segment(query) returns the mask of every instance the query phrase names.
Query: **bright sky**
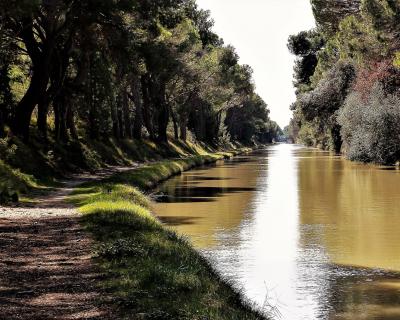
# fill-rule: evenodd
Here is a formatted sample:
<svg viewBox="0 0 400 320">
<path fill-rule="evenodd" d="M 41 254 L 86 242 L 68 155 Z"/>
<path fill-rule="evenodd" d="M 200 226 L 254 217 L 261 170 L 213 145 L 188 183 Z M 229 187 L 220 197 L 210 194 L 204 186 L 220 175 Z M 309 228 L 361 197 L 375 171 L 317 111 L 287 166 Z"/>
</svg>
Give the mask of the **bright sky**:
<svg viewBox="0 0 400 320">
<path fill-rule="evenodd" d="M 296 100 L 292 83 L 294 58 L 287 50 L 287 41 L 289 35 L 314 27 L 314 20 L 309 0 L 196 0 L 201 9 L 210 9 L 212 17 L 215 21 L 214 31 L 224 39 L 225 44 L 232 44 L 236 49 L 241 58 L 240 63 L 249 65 L 253 68 L 257 92 L 267 103 L 271 111 L 270 115 L 282 128 L 288 124 L 292 115 L 289 109 L 290 104 Z"/>
</svg>

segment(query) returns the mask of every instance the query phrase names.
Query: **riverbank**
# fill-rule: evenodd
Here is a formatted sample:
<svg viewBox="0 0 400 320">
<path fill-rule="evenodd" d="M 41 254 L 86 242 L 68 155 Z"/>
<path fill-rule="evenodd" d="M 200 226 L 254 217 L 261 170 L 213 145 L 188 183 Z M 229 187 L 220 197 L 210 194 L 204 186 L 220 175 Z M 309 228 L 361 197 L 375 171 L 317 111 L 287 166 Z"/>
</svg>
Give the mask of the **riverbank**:
<svg viewBox="0 0 400 320">
<path fill-rule="evenodd" d="M 114 296 L 113 307 L 119 314 L 119 318 L 145 319 L 264 319 L 261 314 L 253 310 L 251 304 L 247 301 L 216 273 L 211 265 L 183 238 L 164 226 L 151 214 L 148 197 L 143 193 L 162 181 L 191 168 L 233 156 L 247 150 L 194 156 L 183 159 L 169 160 L 147 165 L 121 174 L 117 174 L 105 180 L 88 183 L 75 190 L 69 199 L 77 206 L 82 214 L 82 223 L 92 234 L 96 243 L 96 262 L 104 273 L 105 277 L 101 284 L 107 292 Z"/>
<path fill-rule="evenodd" d="M 216 152 L 219 147 L 211 147 L 202 143 L 185 142 L 171 138 L 167 144 L 157 143 L 147 140 L 125 140 L 105 139 L 101 141 L 87 139 L 61 143 L 50 138 L 45 145 L 42 140 L 34 130 L 30 143 L 26 144 L 16 137 L 0 139 L 0 204 L 15 202 L 14 197 L 24 204 L 29 204 L 37 194 L 50 192 L 53 188 L 61 185 L 60 181 L 71 178 L 72 173 L 89 173 L 93 174 L 109 167 L 125 167 L 134 166 L 140 163 L 145 163 L 173 159 L 190 157 L 196 155 L 206 155 Z M 228 148 L 234 149 L 239 147 L 232 144 Z"/>
</svg>

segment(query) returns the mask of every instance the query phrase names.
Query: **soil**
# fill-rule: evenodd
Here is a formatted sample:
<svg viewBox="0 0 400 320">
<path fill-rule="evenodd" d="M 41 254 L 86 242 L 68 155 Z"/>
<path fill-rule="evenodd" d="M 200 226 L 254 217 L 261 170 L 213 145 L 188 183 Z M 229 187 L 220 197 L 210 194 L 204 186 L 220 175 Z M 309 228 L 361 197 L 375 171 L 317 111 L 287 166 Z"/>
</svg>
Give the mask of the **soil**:
<svg viewBox="0 0 400 320">
<path fill-rule="evenodd" d="M 0 207 L 0 319 L 8 320 L 15 319 L 117 319 L 112 309 L 108 306 L 112 299 L 99 285 L 102 275 L 92 260 L 93 241 L 88 233 L 84 230 L 79 221 L 79 215 L 74 207 L 66 202 L 66 198 L 73 188 L 84 182 L 95 179 L 102 179 L 116 172 L 132 169 L 132 167 L 111 167 L 93 175 L 85 174 L 77 175 L 64 182 L 61 187 L 48 194 L 38 197 L 33 205 L 27 206 Z"/>
</svg>

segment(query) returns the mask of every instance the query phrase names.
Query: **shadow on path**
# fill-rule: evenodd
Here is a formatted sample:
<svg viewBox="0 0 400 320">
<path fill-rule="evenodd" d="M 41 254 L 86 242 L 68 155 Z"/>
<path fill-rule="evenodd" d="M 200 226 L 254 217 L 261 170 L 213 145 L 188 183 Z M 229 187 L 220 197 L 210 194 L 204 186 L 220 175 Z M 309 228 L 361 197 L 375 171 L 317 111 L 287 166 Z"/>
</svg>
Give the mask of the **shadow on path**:
<svg viewBox="0 0 400 320">
<path fill-rule="evenodd" d="M 105 178 L 115 173 L 133 169 L 135 167 L 111 167 L 93 175 L 78 175 L 64 182 L 63 186 L 46 195 L 38 197 L 34 206 L 0 207 L 0 320 L 27 319 L 31 320 L 62 319 L 116 319 L 107 305 L 111 298 L 99 288 L 99 281 L 102 275 L 91 260 L 93 244 L 91 238 L 79 223 L 79 216 L 73 206 L 65 202 L 66 197 L 74 188 L 83 182 Z M 102 300 L 104 305 L 99 305 Z"/>
<path fill-rule="evenodd" d="M 109 319 L 109 310 L 103 310 L 98 304 L 102 294 L 97 286 L 101 276 L 91 262 L 91 242 L 75 217 L 54 217 L 37 219 L 33 218 L 15 219 L 0 219 L 0 319 Z"/>
</svg>

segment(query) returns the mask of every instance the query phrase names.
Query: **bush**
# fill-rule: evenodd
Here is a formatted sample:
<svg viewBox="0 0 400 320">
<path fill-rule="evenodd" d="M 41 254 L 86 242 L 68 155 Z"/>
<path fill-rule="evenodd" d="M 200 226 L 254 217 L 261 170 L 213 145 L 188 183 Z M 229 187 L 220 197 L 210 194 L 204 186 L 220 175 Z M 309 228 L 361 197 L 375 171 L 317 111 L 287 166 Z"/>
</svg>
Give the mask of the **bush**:
<svg viewBox="0 0 400 320">
<path fill-rule="evenodd" d="M 299 142 L 303 144 L 308 147 L 315 147 L 314 134 L 313 129 L 307 124 L 306 124 L 302 126 L 298 134 L 298 138 Z"/>
<path fill-rule="evenodd" d="M 400 97 L 395 95 L 386 95 L 381 85 L 376 84 L 371 91 L 368 97 L 363 98 L 362 93 L 352 93 L 347 99 L 343 109 L 339 112 L 338 121 L 342 127 L 341 131 L 345 147 L 345 153 L 350 160 L 366 162 L 373 162 L 383 164 L 393 164 L 400 159 Z"/>
<path fill-rule="evenodd" d="M 38 186 L 37 182 L 33 177 L 20 172 L 20 171 L 12 168 L 1 160 L 0 161 L 0 191 L 2 199 L 6 199 L 7 201 L 12 200 L 16 202 L 18 193 L 26 193 L 30 189 Z"/>
<path fill-rule="evenodd" d="M 5 186 L 0 185 L 0 204 L 6 204 L 10 202 L 16 203 L 19 202 L 19 196 L 17 192 L 15 191 L 11 191 L 7 188 L 3 187 Z"/>
<path fill-rule="evenodd" d="M 0 159 L 4 160 L 8 160 L 12 158 L 15 154 L 17 149 L 17 147 L 15 144 L 11 144 L 8 138 L 1 138 L 0 141 Z"/>
</svg>

